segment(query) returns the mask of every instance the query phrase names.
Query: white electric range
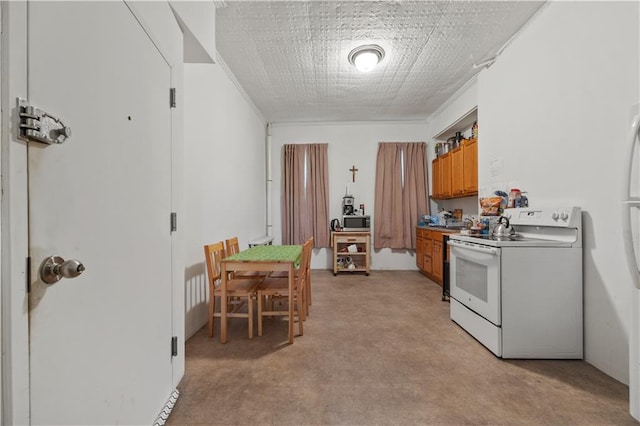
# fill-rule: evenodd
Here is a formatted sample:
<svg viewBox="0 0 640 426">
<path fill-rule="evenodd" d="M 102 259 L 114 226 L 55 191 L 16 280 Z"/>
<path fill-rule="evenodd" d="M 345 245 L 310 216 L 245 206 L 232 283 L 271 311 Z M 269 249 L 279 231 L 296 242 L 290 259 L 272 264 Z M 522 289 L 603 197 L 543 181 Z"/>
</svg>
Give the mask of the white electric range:
<svg viewBox="0 0 640 426">
<path fill-rule="evenodd" d="M 581 209 L 577 207 L 562 208 L 524 208 L 506 209 L 504 213 L 517 233 L 513 239 L 498 239 L 488 236 L 451 235 L 448 244 L 451 248 L 450 273 L 451 318 L 496 355 L 503 358 L 516 358 L 583 359 L 583 335 L 582 238 Z"/>
</svg>

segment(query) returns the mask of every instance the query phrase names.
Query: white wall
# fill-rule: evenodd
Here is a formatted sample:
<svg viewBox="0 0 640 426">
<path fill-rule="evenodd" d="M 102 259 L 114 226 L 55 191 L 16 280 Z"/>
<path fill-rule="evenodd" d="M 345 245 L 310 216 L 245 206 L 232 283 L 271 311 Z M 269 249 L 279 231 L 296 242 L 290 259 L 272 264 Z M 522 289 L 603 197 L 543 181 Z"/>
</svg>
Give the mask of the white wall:
<svg viewBox="0 0 640 426">
<path fill-rule="evenodd" d="M 638 2 L 552 2 L 512 45 L 506 49 L 495 64 L 481 73 L 478 80 L 479 112 L 479 186 L 514 184 L 529 192 L 530 205 L 577 205 L 583 208 L 585 360 L 622 382 L 628 383 L 628 340 L 630 311 L 631 279 L 624 257 L 620 224 L 622 168 L 625 161 L 630 107 L 639 101 L 639 47 Z M 490 161 L 503 159 L 502 176 L 491 178 Z"/>
<path fill-rule="evenodd" d="M 432 135 L 430 140 L 434 142 L 428 152 L 428 158 L 429 176 L 432 177 L 432 160 L 436 159 L 435 150 L 435 137 L 454 126 L 459 120 L 477 108 L 478 104 L 478 90 L 476 77 L 474 77 L 459 90 L 432 114 L 429 118 L 430 135 Z M 440 210 L 452 211 L 455 209 L 462 209 L 464 217 L 470 216 L 477 217 L 479 210 L 478 196 L 471 196 L 459 198 L 443 200 L 430 200 L 430 207 L 432 214 L 436 214 Z M 466 138 L 471 136 L 471 127 L 461 130 Z M 433 193 L 433 183 L 430 178 L 430 193 Z M 439 140 L 445 139 L 439 136 Z M 479 143 L 483 143 L 479 139 Z"/>
<path fill-rule="evenodd" d="M 461 88 L 429 117 L 429 121 L 431 129 L 430 134 L 434 137 L 438 135 L 452 126 L 461 118 L 465 116 L 471 111 L 477 108 L 478 102 L 478 92 L 477 79 L 474 77 Z"/>
<path fill-rule="evenodd" d="M 206 281 L 203 249 L 204 245 L 236 236 L 240 239 L 241 248 L 246 248 L 249 240 L 266 234 L 266 214 L 265 151 L 266 129 L 264 120 L 259 116 L 218 64 L 184 64 L 185 84 L 184 192 L 185 218 L 178 221 L 185 230 L 185 334 L 187 339 L 207 322 L 208 285 Z"/>
<path fill-rule="evenodd" d="M 372 222 L 376 220 L 373 214 L 375 186 L 375 171 L 378 142 L 414 142 L 427 141 L 428 130 L 426 122 L 360 122 L 348 123 L 272 124 L 272 147 L 271 151 L 273 170 L 272 210 L 274 243 L 281 243 L 281 202 L 283 145 L 298 143 L 328 143 L 330 218 L 342 218 L 342 200 L 348 184 L 349 191 L 355 198 L 355 205 L 365 204 L 365 213 L 372 215 Z M 385 269 L 408 270 L 417 269 L 413 250 L 394 250 L 384 249 L 372 254 L 371 269 Z M 332 269 L 331 249 L 315 249 L 311 268 L 320 269 Z M 356 174 L 356 181 L 352 183 L 352 173 L 348 170 L 355 166 L 358 170 Z"/>
</svg>

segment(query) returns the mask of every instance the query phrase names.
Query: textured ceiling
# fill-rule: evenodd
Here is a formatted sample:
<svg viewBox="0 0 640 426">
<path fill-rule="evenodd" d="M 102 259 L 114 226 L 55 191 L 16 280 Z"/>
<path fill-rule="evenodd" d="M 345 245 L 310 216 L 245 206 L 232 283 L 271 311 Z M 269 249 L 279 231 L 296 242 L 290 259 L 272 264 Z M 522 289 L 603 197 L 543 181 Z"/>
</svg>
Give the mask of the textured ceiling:
<svg viewBox="0 0 640 426">
<path fill-rule="evenodd" d="M 224 1 L 216 11 L 216 45 L 220 57 L 268 122 L 404 120 L 425 119 L 481 69 L 473 66 L 493 57 L 508 40 L 534 15 L 545 2 L 515 1 L 297 1 Z M 369 73 L 360 73 L 348 63 L 347 55 L 355 46 L 376 43 L 384 48 L 386 56 L 378 67 Z"/>
</svg>

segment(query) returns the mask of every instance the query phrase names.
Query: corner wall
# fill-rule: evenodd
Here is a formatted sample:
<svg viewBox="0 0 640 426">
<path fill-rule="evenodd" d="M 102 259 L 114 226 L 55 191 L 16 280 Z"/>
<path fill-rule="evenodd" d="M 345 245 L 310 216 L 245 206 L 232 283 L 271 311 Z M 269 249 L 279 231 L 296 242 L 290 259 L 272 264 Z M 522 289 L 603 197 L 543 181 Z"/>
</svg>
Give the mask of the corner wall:
<svg viewBox="0 0 640 426">
<path fill-rule="evenodd" d="M 265 160 L 266 129 L 264 120 L 259 116 L 219 65 L 209 64 L 184 64 L 184 125 L 185 129 L 184 146 L 184 195 L 185 217 L 178 220 L 179 226 L 184 226 L 185 268 L 185 335 L 187 339 L 207 323 L 208 301 L 208 284 L 206 280 L 203 245 L 237 236 L 242 248 L 247 248 L 249 240 L 266 234 L 265 207 L 266 203 Z"/>
<path fill-rule="evenodd" d="M 631 107 L 639 101 L 639 59 L 638 2 L 551 2 L 544 10 L 498 59 L 495 64 L 481 73 L 478 79 L 479 113 L 479 182 L 481 187 L 516 185 L 527 192 L 531 205 L 577 205 L 583 208 L 584 341 L 585 345 L 585 360 L 621 382 L 628 383 L 628 337 L 630 330 L 630 300 L 632 284 L 625 258 L 620 221 L 621 215 L 622 171 L 627 153 L 626 145 Z M 498 174 L 489 166 L 494 159 L 502 161 L 502 171 Z"/>
</svg>

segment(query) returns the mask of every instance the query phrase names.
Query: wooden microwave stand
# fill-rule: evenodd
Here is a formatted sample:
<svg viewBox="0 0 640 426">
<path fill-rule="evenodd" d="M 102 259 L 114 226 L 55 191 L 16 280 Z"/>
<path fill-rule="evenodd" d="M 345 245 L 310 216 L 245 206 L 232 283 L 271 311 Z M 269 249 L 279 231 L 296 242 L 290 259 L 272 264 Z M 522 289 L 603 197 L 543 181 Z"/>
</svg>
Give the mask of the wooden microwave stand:
<svg viewBox="0 0 640 426">
<path fill-rule="evenodd" d="M 370 232 L 332 232 L 331 236 L 333 251 L 333 273 L 335 277 L 338 272 L 364 272 L 368 276 L 370 272 Z M 349 247 L 355 247 L 356 251 L 349 251 Z M 350 269 L 349 265 L 349 259 L 354 266 Z"/>
</svg>

